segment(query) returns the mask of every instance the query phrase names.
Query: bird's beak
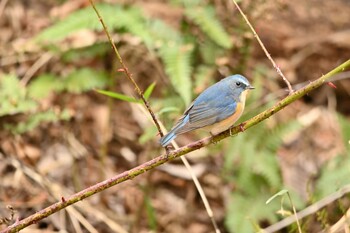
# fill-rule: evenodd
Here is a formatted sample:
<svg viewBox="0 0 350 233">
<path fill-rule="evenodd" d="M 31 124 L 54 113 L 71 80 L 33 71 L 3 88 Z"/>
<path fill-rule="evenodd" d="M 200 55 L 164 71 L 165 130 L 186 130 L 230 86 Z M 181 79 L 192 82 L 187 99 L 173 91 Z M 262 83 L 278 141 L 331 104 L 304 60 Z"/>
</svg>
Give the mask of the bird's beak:
<svg viewBox="0 0 350 233">
<path fill-rule="evenodd" d="M 250 86 L 247 87 L 247 89 L 251 89 L 251 90 L 256 88 L 254 87 L 250 85 Z"/>
</svg>

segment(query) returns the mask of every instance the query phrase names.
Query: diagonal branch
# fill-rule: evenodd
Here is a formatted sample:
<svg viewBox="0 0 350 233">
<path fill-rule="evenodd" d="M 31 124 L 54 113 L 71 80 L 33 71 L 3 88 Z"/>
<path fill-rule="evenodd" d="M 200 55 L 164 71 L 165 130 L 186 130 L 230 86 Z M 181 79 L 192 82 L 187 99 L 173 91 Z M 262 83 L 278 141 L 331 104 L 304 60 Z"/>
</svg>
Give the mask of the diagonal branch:
<svg viewBox="0 0 350 233">
<path fill-rule="evenodd" d="M 254 36 L 257 40 L 263 50 L 265 54 L 271 62 L 273 66 L 276 70 L 278 74 L 282 77 L 283 80 L 286 84 L 289 90 L 289 94 L 292 94 L 293 92 L 292 86 L 291 85 L 287 78 L 284 75 L 279 67 L 275 62 L 265 47 L 259 36 L 256 32 L 254 28 L 251 24 L 247 17 L 243 12 L 235 0 L 232 0 L 238 10 L 242 16 L 253 33 Z"/>
<path fill-rule="evenodd" d="M 167 155 L 161 155 L 153 159 L 134 168 L 94 185 L 71 196 L 66 198 L 62 197 L 60 201 L 22 220 L 17 222 L 3 230 L 0 233 L 9 233 L 16 232 L 47 217 L 66 207 L 102 191 L 113 186 L 123 182 L 129 180 L 165 163 L 186 154 L 199 149 L 210 144 L 218 142 L 231 135 L 235 135 L 259 123 L 273 115 L 287 106 L 323 84 L 334 75 L 341 72 L 350 67 L 350 59 L 328 73 L 299 90 L 292 93 L 269 109 L 266 110 L 254 117 L 231 129 L 225 131 L 218 135 L 212 137 L 208 137 L 180 148 L 171 152 Z"/>
</svg>

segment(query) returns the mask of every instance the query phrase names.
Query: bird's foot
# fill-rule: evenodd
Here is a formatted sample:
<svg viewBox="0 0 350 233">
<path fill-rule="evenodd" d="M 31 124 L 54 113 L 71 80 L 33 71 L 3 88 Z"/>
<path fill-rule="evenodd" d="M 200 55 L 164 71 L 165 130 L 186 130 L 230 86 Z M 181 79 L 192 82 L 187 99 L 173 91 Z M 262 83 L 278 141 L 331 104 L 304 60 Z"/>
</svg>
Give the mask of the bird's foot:
<svg viewBox="0 0 350 233">
<path fill-rule="evenodd" d="M 229 128 L 230 137 L 234 136 L 232 134 L 232 127 Z"/>
<path fill-rule="evenodd" d="M 166 150 L 165 158 L 168 158 L 171 151 L 175 149 L 174 148 L 172 145 L 169 145 L 165 146 L 165 152 Z"/>
</svg>

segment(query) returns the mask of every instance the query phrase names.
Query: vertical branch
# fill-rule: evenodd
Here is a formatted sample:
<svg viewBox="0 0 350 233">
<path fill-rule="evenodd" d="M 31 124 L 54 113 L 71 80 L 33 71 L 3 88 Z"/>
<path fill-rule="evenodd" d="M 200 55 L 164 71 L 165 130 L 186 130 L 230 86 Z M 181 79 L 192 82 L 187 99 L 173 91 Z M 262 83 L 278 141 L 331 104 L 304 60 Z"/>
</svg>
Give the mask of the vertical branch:
<svg viewBox="0 0 350 233">
<path fill-rule="evenodd" d="M 237 0 L 232 0 L 235 5 L 242 16 L 253 33 L 254 37 L 255 37 L 266 55 L 271 62 L 273 66 L 276 70 L 278 74 L 282 77 L 283 80 L 286 84 L 289 90 L 289 94 L 292 94 L 293 92 L 292 86 L 291 85 L 287 78 L 284 75 L 279 67 L 272 58 L 271 56 L 265 47 L 260 38 L 253 27 L 248 19 L 239 6 L 236 1 Z"/>
<path fill-rule="evenodd" d="M 117 57 L 118 60 L 122 67 L 122 70 L 130 81 L 131 81 L 135 88 L 139 96 L 142 100 L 152 118 L 154 123 L 156 126 L 161 137 L 164 136 L 164 135 L 161 129 L 158 121 L 154 113 L 151 108 L 149 103 L 145 98 L 142 91 L 141 90 L 133 78 L 131 73 L 125 64 L 119 53 L 117 48 L 102 18 L 93 1 L 94 0 L 89 0 L 94 10 L 98 17 L 98 18 L 102 25 L 114 52 Z"/>
</svg>

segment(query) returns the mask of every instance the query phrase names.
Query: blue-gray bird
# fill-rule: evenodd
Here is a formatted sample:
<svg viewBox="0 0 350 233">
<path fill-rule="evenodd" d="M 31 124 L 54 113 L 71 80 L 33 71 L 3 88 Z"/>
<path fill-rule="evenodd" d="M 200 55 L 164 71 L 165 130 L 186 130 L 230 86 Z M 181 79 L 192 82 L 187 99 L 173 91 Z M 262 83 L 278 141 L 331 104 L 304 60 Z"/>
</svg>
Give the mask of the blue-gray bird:
<svg viewBox="0 0 350 233">
<path fill-rule="evenodd" d="M 239 119 L 243 112 L 247 93 L 249 89 L 254 89 L 249 82 L 244 76 L 236 74 L 225 78 L 211 86 L 201 93 L 193 102 L 169 133 L 160 139 L 160 144 L 164 147 L 166 146 L 179 135 L 191 131 L 202 128 L 209 130 L 212 135 L 216 135 L 228 129 Z"/>
</svg>

